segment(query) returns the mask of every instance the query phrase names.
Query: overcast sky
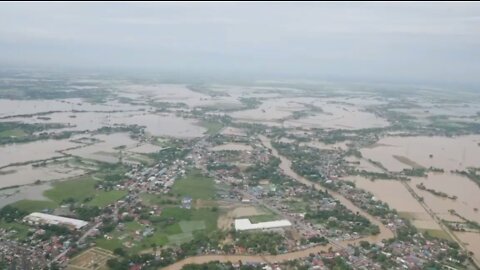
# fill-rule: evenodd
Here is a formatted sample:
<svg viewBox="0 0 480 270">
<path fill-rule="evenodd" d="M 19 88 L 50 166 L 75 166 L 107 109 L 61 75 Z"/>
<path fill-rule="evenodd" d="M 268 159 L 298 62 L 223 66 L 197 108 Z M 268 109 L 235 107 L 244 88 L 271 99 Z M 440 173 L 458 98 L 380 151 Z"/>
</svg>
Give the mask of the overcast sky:
<svg viewBox="0 0 480 270">
<path fill-rule="evenodd" d="M 434 81 L 480 83 L 480 3 L 250 3 L 9 3 L 1 2 L 0 7 L 0 65 L 96 68 L 106 68 L 184 71 L 197 71 L 230 73 L 289 74 L 293 76 L 363 78 L 391 80 Z"/>
</svg>

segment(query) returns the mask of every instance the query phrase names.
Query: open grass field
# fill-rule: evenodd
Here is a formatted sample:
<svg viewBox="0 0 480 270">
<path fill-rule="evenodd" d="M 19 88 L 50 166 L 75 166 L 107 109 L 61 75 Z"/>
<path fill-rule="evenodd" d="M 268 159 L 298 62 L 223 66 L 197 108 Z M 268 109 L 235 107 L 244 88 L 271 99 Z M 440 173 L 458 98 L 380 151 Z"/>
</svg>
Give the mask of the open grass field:
<svg viewBox="0 0 480 270">
<path fill-rule="evenodd" d="M 168 240 L 170 244 L 177 245 L 193 240 L 193 234 L 190 232 L 186 232 L 188 233 L 182 233 L 168 236 Z"/>
<path fill-rule="evenodd" d="M 122 190 L 113 190 L 111 191 L 96 191 L 95 193 L 95 197 L 90 201 L 86 204 L 93 206 L 104 207 L 110 204 L 119 200 L 127 195 L 127 192 Z"/>
<path fill-rule="evenodd" d="M 159 222 L 153 222 L 154 231 L 152 235 L 144 237 L 141 235 L 147 227 L 135 221 L 128 222 L 123 225 L 121 229 L 117 229 L 109 235 L 113 238 L 109 240 L 103 238 L 96 240 L 97 246 L 113 251 L 115 248 L 122 247 L 124 243 L 129 243 L 133 246 L 127 250 L 132 254 L 151 247 L 153 243 L 158 246 L 173 245 L 181 244 L 189 241 L 193 239 L 193 232 L 198 231 L 212 232 L 217 229 L 217 220 L 219 215 L 218 211 L 214 211 L 210 208 L 196 209 L 185 209 L 178 207 L 169 207 L 164 209 L 159 218 Z M 166 224 L 165 220 L 170 220 Z M 140 235 L 135 232 L 139 231 Z"/>
<path fill-rule="evenodd" d="M 202 230 L 206 229 L 205 221 L 200 221 L 196 220 L 198 221 L 181 221 L 179 224 L 182 231 L 186 233 L 187 232 L 192 232 L 198 230 Z"/>
<path fill-rule="evenodd" d="M 59 206 L 58 205 L 58 204 L 54 202 L 50 201 L 29 200 L 19 200 L 11 205 L 19 209 L 30 213 L 33 212 L 37 212 L 41 211 L 45 209 L 53 209 Z"/>
<path fill-rule="evenodd" d="M 179 198 L 165 194 L 158 195 L 145 193 L 141 193 L 140 198 L 141 198 L 143 203 L 149 206 L 155 206 L 153 205 L 160 206 L 176 206 L 180 204 L 181 203 Z"/>
<path fill-rule="evenodd" d="M 22 240 L 26 238 L 27 238 L 28 233 L 30 228 L 28 226 L 21 223 L 15 222 L 8 223 L 3 221 L 0 221 L 0 227 L 1 229 L 5 229 L 7 231 L 7 235 L 4 236 L 10 239 Z"/>
<path fill-rule="evenodd" d="M 253 223 L 259 223 L 264 222 L 273 221 L 278 219 L 278 216 L 274 215 L 266 214 L 268 215 L 261 215 L 246 217 L 247 218 Z"/>
<path fill-rule="evenodd" d="M 100 238 L 96 240 L 96 242 L 97 246 L 104 249 L 112 251 L 117 248 L 122 247 L 122 241 L 118 239 L 112 239 Z"/>
<path fill-rule="evenodd" d="M 453 240 L 447 233 L 442 230 L 432 229 L 422 229 L 419 231 L 425 232 L 423 233 L 428 233 L 430 236 L 438 238 L 445 239 L 450 241 L 454 241 Z"/>
<path fill-rule="evenodd" d="M 223 126 L 221 123 L 209 121 L 203 121 L 199 124 L 202 126 L 206 128 L 208 130 L 204 133 L 206 134 L 211 135 L 218 133 L 223 127 Z"/>
<path fill-rule="evenodd" d="M 54 188 L 43 192 L 46 197 L 55 202 L 60 203 L 64 200 L 71 198 L 81 202 L 85 199 L 91 196 L 95 193 L 95 186 L 96 180 L 89 176 L 84 176 L 67 181 L 60 182 L 53 184 Z"/>
<path fill-rule="evenodd" d="M 189 196 L 195 199 L 212 199 L 215 193 L 214 182 L 212 178 L 207 177 L 203 175 L 197 170 L 191 170 L 183 178 L 176 180 L 174 186 L 173 184 L 172 192 L 178 194 L 185 196 Z"/>
<path fill-rule="evenodd" d="M 67 267 L 68 270 L 97 270 L 108 269 L 106 262 L 110 259 L 115 257 L 111 251 L 96 247 L 94 247 L 83 252 L 75 257 L 71 259 L 69 264 Z"/>
<path fill-rule="evenodd" d="M 21 129 L 10 129 L 12 130 L 8 130 L 2 131 L 0 133 L 0 138 L 17 137 L 23 137 L 27 135 L 28 134 Z"/>
</svg>

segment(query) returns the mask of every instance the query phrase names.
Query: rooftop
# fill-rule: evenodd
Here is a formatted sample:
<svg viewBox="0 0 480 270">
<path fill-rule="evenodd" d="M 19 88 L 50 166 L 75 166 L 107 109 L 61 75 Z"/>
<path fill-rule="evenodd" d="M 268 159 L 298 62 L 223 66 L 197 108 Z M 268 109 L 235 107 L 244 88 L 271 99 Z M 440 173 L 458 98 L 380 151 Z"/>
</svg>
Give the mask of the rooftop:
<svg viewBox="0 0 480 270">
<path fill-rule="evenodd" d="M 235 222 L 235 229 L 238 231 L 251 230 L 272 229 L 277 228 L 288 227 L 292 225 L 290 221 L 286 220 L 269 221 L 267 222 L 253 223 L 248 219 L 236 219 Z"/>
</svg>

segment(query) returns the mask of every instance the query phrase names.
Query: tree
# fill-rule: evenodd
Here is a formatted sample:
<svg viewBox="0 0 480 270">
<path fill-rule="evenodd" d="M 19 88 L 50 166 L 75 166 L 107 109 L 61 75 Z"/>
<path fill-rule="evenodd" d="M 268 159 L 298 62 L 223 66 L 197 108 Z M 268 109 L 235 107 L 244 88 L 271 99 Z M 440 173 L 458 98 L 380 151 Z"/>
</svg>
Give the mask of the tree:
<svg viewBox="0 0 480 270">
<path fill-rule="evenodd" d="M 115 248 L 113 252 L 114 254 L 119 256 L 124 257 L 127 255 L 125 250 L 123 248 L 119 247 L 120 248 Z"/>
</svg>

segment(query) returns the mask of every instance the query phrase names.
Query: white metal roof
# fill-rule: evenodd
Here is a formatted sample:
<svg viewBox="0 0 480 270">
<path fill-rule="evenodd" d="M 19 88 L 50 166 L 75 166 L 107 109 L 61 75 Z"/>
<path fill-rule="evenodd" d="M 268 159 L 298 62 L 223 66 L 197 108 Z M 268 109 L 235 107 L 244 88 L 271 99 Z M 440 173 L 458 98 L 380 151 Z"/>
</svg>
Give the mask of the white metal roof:
<svg viewBox="0 0 480 270">
<path fill-rule="evenodd" d="M 287 227 L 292 225 L 290 221 L 286 220 L 281 220 L 265 222 L 255 223 L 251 223 L 249 219 L 236 219 L 235 222 L 235 229 L 238 231 L 248 230 L 265 229 L 271 229 L 276 228 Z"/>
<path fill-rule="evenodd" d="M 69 218 L 53 215 L 36 212 L 33 212 L 24 218 L 25 220 L 35 222 L 58 225 L 67 225 L 75 227 L 77 229 L 79 229 L 89 224 L 88 223 L 88 222 L 81 220 Z"/>
</svg>

